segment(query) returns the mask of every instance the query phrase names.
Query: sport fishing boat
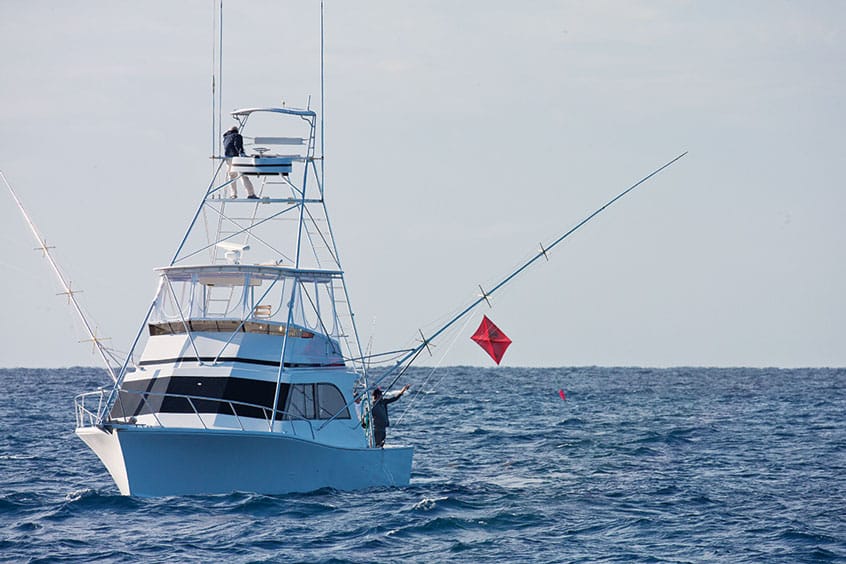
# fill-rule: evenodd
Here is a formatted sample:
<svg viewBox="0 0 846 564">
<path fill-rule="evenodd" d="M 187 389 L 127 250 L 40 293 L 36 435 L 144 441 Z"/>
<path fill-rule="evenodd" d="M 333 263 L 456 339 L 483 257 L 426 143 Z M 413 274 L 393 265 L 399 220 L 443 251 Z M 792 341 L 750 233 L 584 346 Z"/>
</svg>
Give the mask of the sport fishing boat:
<svg viewBox="0 0 846 564">
<path fill-rule="evenodd" d="M 154 496 L 250 491 L 270 494 L 308 491 L 328 487 L 345 490 L 377 486 L 400 486 L 409 484 L 414 449 L 401 446 L 374 447 L 371 429 L 361 426 L 358 401 L 368 401 L 365 365 L 326 205 L 322 157 L 316 154 L 318 115 L 309 108 L 270 107 L 239 109 L 231 113 L 244 140 L 245 155 L 223 159 L 170 265 L 158 269 L 158 289 L 130 353 L 115 377 L 114 386 L 76 397 L 76 434 L 98 455 L 123 495 Z M 233 197 L 237 182 L 252 184 L 256 198 Z"/>
</svg>

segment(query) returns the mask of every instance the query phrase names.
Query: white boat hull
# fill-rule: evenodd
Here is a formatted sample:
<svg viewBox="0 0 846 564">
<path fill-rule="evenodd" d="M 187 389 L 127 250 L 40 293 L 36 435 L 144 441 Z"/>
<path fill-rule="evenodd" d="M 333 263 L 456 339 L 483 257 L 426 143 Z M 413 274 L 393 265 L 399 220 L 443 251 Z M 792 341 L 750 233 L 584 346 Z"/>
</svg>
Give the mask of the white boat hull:
<svg viewBox="0 0 846 564">
<path fill-rule="evenodd" d="M 216 494 L 244 491 L 266 494 L 279 494 L 311 491 L 327 487 L 343 490 L 351 490 L 383 486 L 407 486 L 410 480 L 413 447 L 347 448 L 327 445 L 287 435 L 242 431 L 160 428 L 121 426 L 108 430 L 98 427 L 79 427 L 75 433 L 97 454 L 108 470 L 122 494 L 144 497 L 201 494 Z"/>
</svg>

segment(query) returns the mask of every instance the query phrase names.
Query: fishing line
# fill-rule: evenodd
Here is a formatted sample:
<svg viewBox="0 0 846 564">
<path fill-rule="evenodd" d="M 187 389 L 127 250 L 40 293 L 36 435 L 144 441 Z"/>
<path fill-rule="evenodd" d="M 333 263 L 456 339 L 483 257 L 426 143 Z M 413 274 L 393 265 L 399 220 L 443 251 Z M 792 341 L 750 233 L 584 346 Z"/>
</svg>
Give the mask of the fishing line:
<svg viewBox="0 0 846 564">
<path fill-rule="evenodd" d="M 456 332 L 438 363 L 434 366 L 430 372 L 419 386 L 419 388 L 409 402 L 408 405 L 397 421 L 397 424 L 401 423 L 406 414 L 413 408 L 424 388 L 435 372 L 439 370 L 444 361 L 451 351 L 460 336 L 463 335 L 471 318 L 468 316 L 461 329 Z M 444 377 L 448 374 L 445 371 L 432 388 L 437 390 Z"/>
<path fill-rule="evenodd" d="M 492 295 L 503 287 L 541 258 L 548 258 L 548 253 L 556 246 L 610 206 L 641 185 L 665 169 L 669 167 L 686 155 L 688 151 L 685 151 L 639 180 L 623 191 L 618 194 L 548 245 L 541 245 L 541 250 L 489 290 L 483 290 L 483 295 L 474 300 L 459 313 L 455 315 L 420 345 L 397 364 L 399 367 L 406 359 L 408 363 L 394 380 L 394 383 L 417 358 L 422 350 L 448 330 L 463 317 L 468 314 L 483 302 L 487 302 Z M 387 378 L 396 367 L 386 371 L 379 380 Z"/>
</svg>

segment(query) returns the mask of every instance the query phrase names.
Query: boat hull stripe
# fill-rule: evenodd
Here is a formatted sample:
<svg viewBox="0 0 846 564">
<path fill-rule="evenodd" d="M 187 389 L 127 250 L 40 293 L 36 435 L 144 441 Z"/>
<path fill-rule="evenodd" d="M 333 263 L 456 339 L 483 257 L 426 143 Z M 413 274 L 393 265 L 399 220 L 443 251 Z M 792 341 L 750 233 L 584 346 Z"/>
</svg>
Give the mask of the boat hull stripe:
<svg viewBox="0 0 846 564">
<path fill-rule="evenodd" d="M 281 366 L 278 361 L 256 359 L 237 357 L 207 357 L 186 356 L 166 359 L 147 360 L 137 363 L 142 366 L 146 366 L 160 364 L 172 364 L 190 362 L 196 363 L 201 362 L 215 363 L 236 362 L 247 364 L 251 364 L 276 367 Z M 287 362 L 283 364 L 285 368 L 315 368 L 338 367 L 345 367 L 343 363 L 326 364 L 316 363 L 291 363 Z"/>
</svg>

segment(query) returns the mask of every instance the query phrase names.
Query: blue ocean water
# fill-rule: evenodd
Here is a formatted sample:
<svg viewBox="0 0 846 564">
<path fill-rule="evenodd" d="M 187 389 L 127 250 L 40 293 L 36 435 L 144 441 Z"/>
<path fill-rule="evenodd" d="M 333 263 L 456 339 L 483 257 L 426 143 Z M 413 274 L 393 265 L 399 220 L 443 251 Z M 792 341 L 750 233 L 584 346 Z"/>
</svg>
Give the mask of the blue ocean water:
<svg viewBox="0 0 846 564">
<path fill-rule="evenodd" d="M 248 493 L 156 499 L 122 498 L 95 456 L 73 434 L 72 396 L 105 383 L 102 371 L 86 368 L 60 370 L 0 369 L 4 391 L 0 407 L 0 560 L 30 562 L 398 562 L 846 562 L 846 369 L 558 368 L 539 369 L 459 367 L 413 371 L 408 380 L 417 392 L 392 405 L 389 441 L 416 445 L 411 487 L 350 492 L 326 491 L 273 497 Z"/>
</svg>

